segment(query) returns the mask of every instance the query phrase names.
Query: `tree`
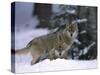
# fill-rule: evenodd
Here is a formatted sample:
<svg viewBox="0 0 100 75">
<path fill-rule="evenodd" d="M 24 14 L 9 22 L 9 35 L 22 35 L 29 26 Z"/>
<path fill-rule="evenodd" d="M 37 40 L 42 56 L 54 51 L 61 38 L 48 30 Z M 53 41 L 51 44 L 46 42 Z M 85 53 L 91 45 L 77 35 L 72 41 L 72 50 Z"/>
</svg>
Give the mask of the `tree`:
<svg viewBox="0 0 100 75">
<path fill-rule="evenodd" d="M 45 28 L 49 26 L 50 26 L 50 21 L 49 23 L 50 17 L 52 14 L 52 9 L 51 4 L 47 4 L 35 3 L 34 8 L 33 15 L 37 15 L 40 22 L 38 26 L 36 27 L 38 28 L 43 27 L 41 28 Z"/>
<path fill-rule="evenodd" d="M 85 18 L 88 20 L 86 21 L 88 22 L 79 24 L 79 28 L 81 31 L 84 30 L 87 32 L 83 35 L 79 35 L 79 39 L 82 43 L 83 44 L 78 47 L 83 47 L 83 48 L 88 46 L 92 43 L 95 42 L 95 45 L 92 47 L 90 49 L 86 54 L 80 56 L 79 59 L 93 59 L 97 58 L 97 8 L 95 7 L 83 7 L 82 6 L 78 7 L 79 12 L 78 10 L 78 12 L 79 16 L 78 16 L 80 19 Z"/>
</svg>

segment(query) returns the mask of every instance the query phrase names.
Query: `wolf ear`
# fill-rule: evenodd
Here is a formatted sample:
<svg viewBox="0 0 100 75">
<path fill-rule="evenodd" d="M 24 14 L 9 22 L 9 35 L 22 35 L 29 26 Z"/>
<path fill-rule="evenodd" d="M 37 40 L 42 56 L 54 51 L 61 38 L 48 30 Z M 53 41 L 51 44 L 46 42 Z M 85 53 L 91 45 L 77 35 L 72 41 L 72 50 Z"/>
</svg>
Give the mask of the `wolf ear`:
<svg viewBox="0 0 100 75">
<path fill-rule="evenodd" d="M 69 25 L 67 24 L 66 24 L 64 29 L 63 32 L 65 32 L 69 29 Z"/>
<path fill-rule="evenodd" d="M 66 24 L 65 30 L 68 30 L 70 26 L 69 24 Z"/>
<path fill-rule="evenodd" d="M 66 28 L 68 29 L 69 28 L 69 24 L 66 24 Z"/>
<path fill-rule="evenodd" d="M 65 33 L 68 28 L 67 29 L 67 24 L 66 24 L 63 30 L 63 33 Z"/>
<path fill-rule="evenodd" d="M 72 24 L 78 33 L 78 27 L 77 23 L 73 24 Z"/>
</svg>

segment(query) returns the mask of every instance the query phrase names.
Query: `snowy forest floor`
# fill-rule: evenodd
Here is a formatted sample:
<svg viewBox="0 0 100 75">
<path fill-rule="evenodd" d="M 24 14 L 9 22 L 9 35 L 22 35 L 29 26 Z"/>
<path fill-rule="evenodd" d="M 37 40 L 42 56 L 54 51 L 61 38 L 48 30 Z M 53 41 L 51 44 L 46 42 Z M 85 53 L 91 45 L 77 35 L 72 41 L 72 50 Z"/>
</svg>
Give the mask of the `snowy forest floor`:
<svg viewBox="0 0 100 75">
<path fill-rule="evenodd" d="M 16 56 L 16 60 L 17 60 L 15 64 L 15 69 L 16 67 L 15 71 L 16 73 L 20 73 L 33 72 L 39 72 L 54 71 L 58 71 L 73 70 L 86 69 L 90 69 L 97 68 L 97 60 L 73 60 L 59 59 L 54 60 L 50 61 L 49 59 L 45 59 L 45 60 L 34 65 L 30 65 L 32 57 L 31 59 L 31 57 L 29 53 L 28 55 Z"/>
</svg>

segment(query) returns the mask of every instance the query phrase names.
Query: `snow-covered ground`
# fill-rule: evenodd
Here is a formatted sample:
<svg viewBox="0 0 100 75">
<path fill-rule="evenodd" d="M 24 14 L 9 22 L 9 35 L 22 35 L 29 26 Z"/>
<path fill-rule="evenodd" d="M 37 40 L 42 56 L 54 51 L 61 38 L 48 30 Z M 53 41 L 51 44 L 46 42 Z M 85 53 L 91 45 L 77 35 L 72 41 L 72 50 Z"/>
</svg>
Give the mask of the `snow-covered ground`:
<svg viewBox="0 0 100 75">
<path fill-rule="evenodd" d="M 47 59 L 32 66 L 30 64 L 32 58 L 30 54 L 30 53 L 26 55 L 16 55 L 15 70 L 16 73 L 20 73 L 33 72 L 40 72 L 49 71 L 53 71 L 68 70 L 81 69 L 85 69 L 96 68 L 97 66 L 97 60 L 84 61 L 80 60 L 72 60 L 58 59 L 51 61 L 48 59 Z M 45 29 L 33 29 L 27 30 L 27 29 L 24 31 L 16 32 L 15 45 L 16 49 L 25 47 L 30 40 L 36 37 L 44 35 L 49 33 L 49 30 Z"/>
<path fill-rule="evenodd" d="M 41 72 L 54 71 L 58 71 L 73 70 L 86 69 L 90 69 L 97 68 L 97 61 L 96 60 L 86 61 L 72 60 L 58 59 L 51 61 L 48 59 L 45 60 L 36 64 L 32 66 L 31 67 L 30 62 L 27 61 L 27 62 L 16 63 L 15 67 L 16 65 L 16 73 L 20 73 L 33 72 Z"/>
</svg>

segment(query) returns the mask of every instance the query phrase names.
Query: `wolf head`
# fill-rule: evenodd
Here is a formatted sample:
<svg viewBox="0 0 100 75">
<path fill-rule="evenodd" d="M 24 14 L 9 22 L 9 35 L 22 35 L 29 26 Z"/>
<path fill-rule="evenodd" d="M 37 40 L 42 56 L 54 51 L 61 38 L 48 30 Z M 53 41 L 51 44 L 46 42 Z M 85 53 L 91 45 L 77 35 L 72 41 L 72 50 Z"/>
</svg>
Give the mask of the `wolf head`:
<svg viewBox="0 0 100 75">
<path fill-rule="evenodd" d="M 69 24 L 68 26 L 67 24 L 63 32 L 64 33 L 69 36 L 73 38 L 76 38 L 78 34 L 78 28 L 77 24 Z"/>
<path fill-rule="evenodd" d="M 53 53 L 56 58 L 64 58 L 64 57 L 65 52 L 67 56 L 68 48 L 67 50 L 65 49 L 69 47 L 66 45 L 68 44 L 63 43 L 63 44 L 57 46 L 51 50 L 53 52 L 52 55 Z"/>
</svg>

